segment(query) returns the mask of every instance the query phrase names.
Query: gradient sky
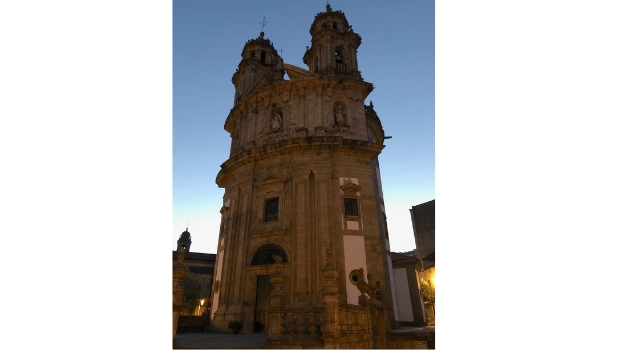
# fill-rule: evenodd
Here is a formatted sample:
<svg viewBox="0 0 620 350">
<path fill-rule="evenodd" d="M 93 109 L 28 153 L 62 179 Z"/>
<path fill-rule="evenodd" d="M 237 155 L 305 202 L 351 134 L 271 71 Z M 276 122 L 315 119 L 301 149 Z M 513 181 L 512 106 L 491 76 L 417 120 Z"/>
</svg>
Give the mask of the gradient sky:
<svg viewBox="0 0 620 350">
<path fill-rule="evenodd" d="M 246 1 L 174 0 L 173 5 L 173 216 L 172 249 L 176 249 L 176 241 L 188 223 L 193 243 L 190 251 L 215 253 L 224 190 L 217 187 L 214 181 L 222 163 L 228 159 L 231 138 L 222 126 L 233 104 L 234 88 L 230 80 L 241 59 L 241 52 L 246 41 L 258 37 L 264 16 L 266 24 L 263 30 L 286 63 L 308 69 L 301 59 L 311 39 L 309 30 L 316 14 L 325 11 L 326 1 L 303 1 L 296 2 L 280 0 Z M 389 233 L 392 251 L 414 250 L 415 244 L 409 210 L 412 206 L 435 199 L 435 24 L 434 1 L 419 0 L 395 1 L 355 1 L 331 0 L 332 10 L 342 10 L 353 28 L 363 39 L 358 51 L 359 68 L 365 81 L 373 83 L 375 88 L 364 103 L 372 101 L 387 136 L 394 137 L 385 141 L 386 146 L 379 158 Z"/>
</svg>

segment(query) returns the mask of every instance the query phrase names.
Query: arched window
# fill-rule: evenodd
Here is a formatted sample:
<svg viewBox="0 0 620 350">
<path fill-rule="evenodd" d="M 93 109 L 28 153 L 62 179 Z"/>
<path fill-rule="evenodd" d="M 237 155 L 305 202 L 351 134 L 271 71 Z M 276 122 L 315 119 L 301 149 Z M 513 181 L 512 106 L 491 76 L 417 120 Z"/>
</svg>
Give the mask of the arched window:
<svg viewBox="0 0 620 350">
<path fill-rule="evenodd" d="M 251 264 L 252 266 L 257 265 L 267 265 L 272 264 L 276 262 L 274 258 L 276 255 L 282 257 L 282 262 L 288 262 L 287 256 L 284 250 L 280 246 L 273 244 L 267 244 L 262 246 L 257 250 L 252 259 Z"/>
</svg>

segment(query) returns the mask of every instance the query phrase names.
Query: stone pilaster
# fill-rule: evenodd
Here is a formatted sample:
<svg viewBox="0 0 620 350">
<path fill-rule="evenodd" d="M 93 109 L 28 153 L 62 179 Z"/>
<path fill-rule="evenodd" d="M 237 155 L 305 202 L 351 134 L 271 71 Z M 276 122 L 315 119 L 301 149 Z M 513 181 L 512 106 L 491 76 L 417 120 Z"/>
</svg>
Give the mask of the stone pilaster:
<svg viewBox="0 0 620 350">
<path fill-rule="evenodd" d="M 328 248 L 326 252 L 326 257 L 327 263 L 321 270 L 325 279 L 322 290 L 324 309 L 323 329 L 322 329 L 324 345 L 325 348 L 338 348 L 338 344 L 337 341 L 339 336 L 338 317 L 338 288 L 336 284 L 336 279 L 338 278 L 339 274 L 333 263 L 333 256 L 330 248 Z"/>
<path fill-rule="evenodd" d="M 268 337 L 268 344 L 279 344 L 282 340 L 284 336 L 284 301 L 286 294 L 282 291 L 282 287 L 287 279 L 278 268 L 269 278 L 269 282 L 275 287 L 270 293 L 269 308 Z"/>
</svg>

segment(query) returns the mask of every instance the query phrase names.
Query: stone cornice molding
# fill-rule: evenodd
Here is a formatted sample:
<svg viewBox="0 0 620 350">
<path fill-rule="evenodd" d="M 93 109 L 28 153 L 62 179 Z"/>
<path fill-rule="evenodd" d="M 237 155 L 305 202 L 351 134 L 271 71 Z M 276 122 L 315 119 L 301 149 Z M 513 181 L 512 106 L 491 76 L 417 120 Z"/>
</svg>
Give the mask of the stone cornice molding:
<svg viewBox="0 0 620 350">
<path fill-rule="evenodd" d="M 254 184 L 256 187 L 260 187 L 265 185 L 281 183 L 284 186 L 286 182 L 286 179 L 281 179 L 269 177 L 270 178 L 265 179 L 261 181 L 255 181 Z"/>
<path fill-rule="evenodd" d="M 310 136 L 292 139 L 288 139 L 275 143 L 257 147 L 234 154 L 226 161 L 221 165 L 221 169 L 216 178 L 216 184 L 220 187 L 226 187 L 225 182 L 229 181 L 227 175 L 232 173 L 238 168 L 256 161 L 261 161 L 269 158 L 308 152 L 330 152 L 343 155 L 364 157 L 370 160 L 379 155 L 385 145 L 361 140 L 346 139 L 340 136 Z"/>
</svg>

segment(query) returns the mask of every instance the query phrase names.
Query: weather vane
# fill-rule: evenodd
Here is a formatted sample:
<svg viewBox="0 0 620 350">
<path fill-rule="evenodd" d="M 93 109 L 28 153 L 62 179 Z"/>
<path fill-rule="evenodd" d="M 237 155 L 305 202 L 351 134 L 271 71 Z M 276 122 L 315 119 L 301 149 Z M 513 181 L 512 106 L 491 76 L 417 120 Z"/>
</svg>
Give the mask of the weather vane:
<svg viewBox="0 0 620 350">
<path fill-rule="evenodd" d="M 261 32 L 263 31 L 264 27 L 268 21 L 265 20 L 265 17 L 263 17 L 263 19 L 261 23 L 259 24 L 263 25 L 261 27 Z"/>
<path fill-rule="evenodd" d="M 189 224 L 189 223 L 187 223 L 186 230 L 187 232 Z"/>
</svg>

